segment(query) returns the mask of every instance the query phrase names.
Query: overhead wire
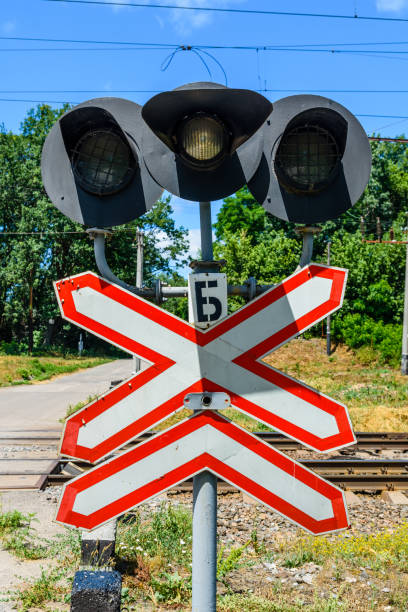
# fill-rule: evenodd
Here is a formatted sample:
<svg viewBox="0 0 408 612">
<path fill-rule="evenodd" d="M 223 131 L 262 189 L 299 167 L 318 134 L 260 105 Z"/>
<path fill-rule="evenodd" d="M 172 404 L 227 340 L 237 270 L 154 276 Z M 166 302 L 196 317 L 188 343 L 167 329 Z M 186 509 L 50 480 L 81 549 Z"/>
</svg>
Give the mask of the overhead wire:
<svg viewBox="0 0 408 612">
<path fill-rule="evenodd" d="M 156 89 L 106 89 L 103 88 L 99 89 L 60 89 L 56 90 L 51 89 L 35 90 L 26 89 L 16 90 L 0 90 L 0 94 L 38 94 L 49 93 L 47 94 L 87 93 L 94 94 L 103 92 L 107 94 L 114 93 L 124 93 L 128 94 L 139 93 L 160 93 L 164 90 Z M 267 93 L 298 93 L 305 94 L 309 93 L 313 94 L 324 93 L 355 93 L 398 94 L 408 94 L 408 89 L 323 89 L 312 89 L 306 88 L 300 89 L 272 88 L 259 88 L 255 91 Z"/>
<path fill-rule="evenodd" d="M 335 55 L 341 55 L 345 54 L 363 57 L 372 57 L 376 59 L 390 59 L 400 61 L 407 61 L 408 50 L 390 50 L 372 49 L 358 50 L 354 49 L 314 48 L 309 48 L 285 46 L 274 47 L 266 46 L 232 46 L 210 45 L 175 45 L 166 44 L 161 46 L 158 44 L 150 45 L 148 42 L 143 45 L 140 43 L 133 46 L 131 44 L 115 47 L 4 47 L 0 48 L 0 52 L 4 53 L 23 52 L 61 52 L 65 53 L 70 52 L 110 52 L 149 51 L 156 51 L 172 49 L 176 52 L 183 50 L 195 52 L 200 51 L 204 52 L 209 49 L 216 50 L 233 50 L 244 51 L 242 50 L 254 51 L 300 53 L 315 53 Z"/>
<path fill-rule="evenodd" d="M 70 100 L 47 100 L 43 99 L 41 100 L 9 98 L 0 98 L 0 102 L 19 102 L 23 103 L 46 104 L 78 104 L 81 102 Z M 375 118 L 398 119 L 408 119 L 408 116 L 397 115 L 375 114 L 357 113 L 353 113 L 358 117 Z M 161 92 L 161 90 L 157 90 L 157 94 Z"/>
<path fill-rule="evenodd" d="M 352 14 L 353 15 L 339 14 L 298 12 L 255 9 L 243 9 L 223 7 L 190 6 L 174 4 L 143 3 L 107 0 L 42 0 L 48 2 L 74 4 L 79 4 L 105 6 L 112 6 L 144 8 L 171 9 L 204 12 L 212 12 L 232 14 L 248 14 L 298 17 L 317 18 L 342 19 L 351 20 L 363 20 L 389 22 L 408 22 L 408 18 L 394 17 L 387 17 Z"/>
<path fill-rule="evenodd" d="M 371 45 L 375 46 L 382 45 L 408 45 L 408 40 L 406 41 L 377 41 L 371 42 L 367 41 L 363 42 L 331 43 L 300 43 L 280 45 L 268 45 L 264 44 L 256 45 L 196 45 L 201 48 L 212 49 L 263 50 L 284 48 L 315 47 L 341 47 L 366 46 Z M 157 43 L 134 41 L 101 40 L 89 39 L 70 39 L 62 38 L 40 37 L 6 36 L 0 35 L 0 40 L 38 42 L 53 42 L 83 44 L 106 44 L 132 46 L 167 47 L 172 48 L 180 45 L 173 43 Z"/>
</svg>

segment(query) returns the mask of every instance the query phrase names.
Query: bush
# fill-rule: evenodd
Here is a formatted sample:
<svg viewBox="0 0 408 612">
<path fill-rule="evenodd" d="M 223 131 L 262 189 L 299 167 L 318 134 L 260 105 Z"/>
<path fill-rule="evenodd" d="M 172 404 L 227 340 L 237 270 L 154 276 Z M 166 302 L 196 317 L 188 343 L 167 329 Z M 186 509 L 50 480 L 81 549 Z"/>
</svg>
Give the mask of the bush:
<svg viewBox="0 0 408 612">
<path fill-rule="evenodd" d="M 401 353 L 402 326 L 397 324 L 385 323 L 382 321 L 377 321 L 363 314 L 357 313 L 352 314 L 347 314 L 342 318 L 336 318 L 333 322 L 333 332 L 336 339 L 343 341 L 351 348 L 356 349 L 366 346 L 374 348 L 379 353 L 380 361 L 395 365 L 399 362 Z"/>
</svg>

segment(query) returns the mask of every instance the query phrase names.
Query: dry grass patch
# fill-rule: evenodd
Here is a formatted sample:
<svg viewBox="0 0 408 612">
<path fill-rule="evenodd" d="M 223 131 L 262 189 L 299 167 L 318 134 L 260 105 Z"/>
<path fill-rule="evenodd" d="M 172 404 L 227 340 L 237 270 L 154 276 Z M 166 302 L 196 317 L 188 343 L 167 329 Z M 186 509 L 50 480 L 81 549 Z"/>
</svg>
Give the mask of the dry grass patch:
<svg viewBox="0 0 408 612">
<path fill-rule="evenodd" d="M 296 339 L 265 358 L 265 362 L 289 375 L 299 379 L 329 396 L 342 402 L 348 407 L 354 429 L 364 431 L 406 431 L 408 423 L 408 379 L 396 369 L 379 363 L 375 352 L 368 348 L 353 351 L 344 346 L 338 346 L 329 358 L 325 351 L 325 341 L 315 338 L 310 340 Z"/>
</svg>

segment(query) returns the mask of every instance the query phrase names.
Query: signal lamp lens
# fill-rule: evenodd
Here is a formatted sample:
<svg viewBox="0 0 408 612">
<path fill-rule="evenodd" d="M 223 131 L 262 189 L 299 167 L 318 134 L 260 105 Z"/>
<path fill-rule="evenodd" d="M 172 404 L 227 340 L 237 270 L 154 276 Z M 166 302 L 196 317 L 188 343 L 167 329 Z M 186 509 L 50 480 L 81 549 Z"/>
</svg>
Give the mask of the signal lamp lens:
<svg viewBox="0 0 408 612">
<path fill-rule="evenodd" d="M 228 141 L 228 136 L 226 128 L 217 118 L 201 114 L 185 120 L 179 131 L 178 140 L 182 154 L 189 160 L 197 163 L 204 163 L 212 162 L 223 156 L 226 150 Z"/>
<path fill-rule="evenodd" d="M 122 136 L 114 132 L 106 130 L 97 130 L 88 132 L 80 138 L 75 148 L 72 163 L 73 170 L 82 188 L 95 195 L 108 195 L 122 190 L 130 181 L 135 171 L 136 161 L 128 143 Z"/>
<path fill-rule="evenodd" d="M 334 178 L 342 156 L 337 141 L 328 130 L 318 125 L 308 125 L 298 126 L 284 134 L 279 145 L 275 159 L 275 164 L 278 174 L 286 186 L 291 187 L 302 192 L 316 192 L 321 190 L 329 184 Z"/>
</svg>

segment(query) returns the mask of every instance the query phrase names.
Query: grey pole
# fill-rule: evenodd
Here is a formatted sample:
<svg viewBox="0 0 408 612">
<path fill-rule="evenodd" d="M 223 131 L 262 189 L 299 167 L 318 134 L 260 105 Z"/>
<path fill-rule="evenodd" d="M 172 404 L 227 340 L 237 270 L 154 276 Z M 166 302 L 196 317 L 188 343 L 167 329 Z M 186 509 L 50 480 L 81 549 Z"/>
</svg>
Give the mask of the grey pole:
<svg viewBox="0 0 408 612">
<path fill-rule="evenodd" d="M 138 227 L 136 233 L 137 249 L 137 253 L 136 276 L 136 287 L 141 288 L 143 284 L 143 274 L 144 252 L 144 236 L 142 231 Z"/>
<path fill-rule="evenodd" d="M 144 252 L 144 236 L 142 231 L 137 228 L 136 233 L 137 250 L 136 271 L 136 287 L 141 289 L 143 284 L 143 274 Z M 141 370 L 141 360 L 135 354 L 133 358 L 134 370 L 135 374 Z"/>
<path fill-rule="evenodd" d="M 295 230 L 298 235 L 302 237 L 302 250 L 300 260 L 298 266 L 296 270 L 297 271 L 306 266 L 310 263 L 313 255 L 314 235 L 317 234 L 321 231 L 321 228 L 312 226 L 306 226 L 297 227 Z"/>
<path fill-rule="evenodd" d="M 401 370 L 402 374 L 407 375 L 408 373 L 408 241 L 406 247 L 406 254 L 405 275 L 404 302 L 403 325 L 402 349 L 401 366 Z"/>
<path fill-rule="evenodd" d="M 204 471 L 193 478 L 193 529 L 192 552 L 192 612 L 216 612 L 216 581 L 217 559 L 217 478 L 210 471 Z M 211 263 L 213 258 L 211 212 L 211 202 L 200 202 L 201 255 L 203 261 L 209 262 L 208 269 L 200 268 L 200 272 L 215 271 Z"/>
<path fill-rule="evenodd" d="M 203 261 L 207 261 L 212 262 L 213 258 L 212 228 L 211 213 L 211 202 L 199 202 L 200 212 L 200 221 L 201 243 L 201 257 Z M 214 267 L 212 266 L 210 271 L 214 271 Z"/>
<path fill-rule="evenodd" d="M 331 319 L 330 315 L 328 315 L 326 321 L 326 351 L 328 356 L 332 355 L 331 354 Z M 327 246 L 327 265 L 330 265 L 331 245 L 331 241 L 328 241 Z"/>
</svg>

